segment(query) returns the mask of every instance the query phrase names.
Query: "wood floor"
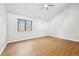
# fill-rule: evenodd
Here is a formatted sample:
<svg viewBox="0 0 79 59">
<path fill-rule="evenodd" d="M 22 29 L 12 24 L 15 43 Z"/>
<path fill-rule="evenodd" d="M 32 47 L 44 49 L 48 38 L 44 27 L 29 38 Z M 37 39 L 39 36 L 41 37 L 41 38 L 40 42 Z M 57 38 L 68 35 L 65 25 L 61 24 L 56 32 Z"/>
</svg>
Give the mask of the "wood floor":
<svg viewBox="0 0 79 59">
<path fill-rule="evenodd" d="M 47 37 L 33 38 L 35 39 L 21 41 L 12 43 L 9 43 L 6 47 L 2 54 L 2 56 L 78 56 L 79 54 L 79 42 L 76 42 L 62 39 L 53 37 L 48 37 L 47 35 Z"/>
</svg>

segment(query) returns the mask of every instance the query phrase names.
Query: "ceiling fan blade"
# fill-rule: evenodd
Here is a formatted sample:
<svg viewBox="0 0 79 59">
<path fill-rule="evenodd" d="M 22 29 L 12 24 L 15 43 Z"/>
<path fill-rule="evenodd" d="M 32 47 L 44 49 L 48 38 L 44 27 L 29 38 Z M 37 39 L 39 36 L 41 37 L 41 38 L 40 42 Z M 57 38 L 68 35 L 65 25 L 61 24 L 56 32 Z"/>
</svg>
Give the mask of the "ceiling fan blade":
<svg viewBox="0 0 79 59">
<path fill-rule="evenodd" d="M 47 6 L 55 6 L 51 4 L 49 5 Z"/>
<path fill-rule="evenodd" d="M 54 4 L 52 3 L 47 3 L 48 6 L 54 6 Z"/>
</svg>

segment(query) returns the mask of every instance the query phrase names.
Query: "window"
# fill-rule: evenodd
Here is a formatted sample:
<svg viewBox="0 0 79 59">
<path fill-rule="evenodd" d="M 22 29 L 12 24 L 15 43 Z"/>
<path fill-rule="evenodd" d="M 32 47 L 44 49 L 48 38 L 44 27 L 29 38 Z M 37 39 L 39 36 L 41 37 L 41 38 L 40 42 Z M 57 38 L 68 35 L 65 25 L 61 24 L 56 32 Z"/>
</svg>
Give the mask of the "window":
<svg viewBox="0 0 79 59">
<path fill-rule="evenodd" d="M 28 31 L 32 31 L 32 21 L 30 20 L 21 19 L 17 19 L 17 31 L 21 32 Z"/>
</svg>

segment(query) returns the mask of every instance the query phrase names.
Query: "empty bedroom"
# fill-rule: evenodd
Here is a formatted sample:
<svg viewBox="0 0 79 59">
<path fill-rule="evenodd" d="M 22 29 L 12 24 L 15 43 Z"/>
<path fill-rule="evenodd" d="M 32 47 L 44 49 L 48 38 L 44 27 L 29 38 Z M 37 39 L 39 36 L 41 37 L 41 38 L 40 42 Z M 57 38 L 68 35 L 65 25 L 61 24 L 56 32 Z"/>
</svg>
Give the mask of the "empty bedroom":
<svg viewBox="0 0 79 59">
<path fill-rule="evenodd" d="M 79 56 L 79 3 L 0 3 L 0 56 Z"/>
</svg>

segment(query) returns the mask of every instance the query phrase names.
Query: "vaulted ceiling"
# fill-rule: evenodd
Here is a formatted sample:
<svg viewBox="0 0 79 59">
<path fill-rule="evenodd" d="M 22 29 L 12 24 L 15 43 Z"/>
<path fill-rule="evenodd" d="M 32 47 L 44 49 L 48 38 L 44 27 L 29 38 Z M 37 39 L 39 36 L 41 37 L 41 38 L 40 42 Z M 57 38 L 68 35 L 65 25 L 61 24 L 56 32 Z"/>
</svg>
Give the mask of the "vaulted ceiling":
<svg viewBox="0 0 79 59">
<path fill-rule="evenodd" d="M 59 12 L 67 5 L 69 4 L 63 3 L 51 3 L 55 6 L 50 6 L 49 5 L 48 10 L 43 9 L 43 10 L 40 9 L 44 6 L 38 6 L 43 3 L 6 3 L 5 5 L 7 12 L 13 13 L 26 16 L 29 17 L 40 19 L 45 20 L 50 20 L 51 19 Z"/>
</svg>

